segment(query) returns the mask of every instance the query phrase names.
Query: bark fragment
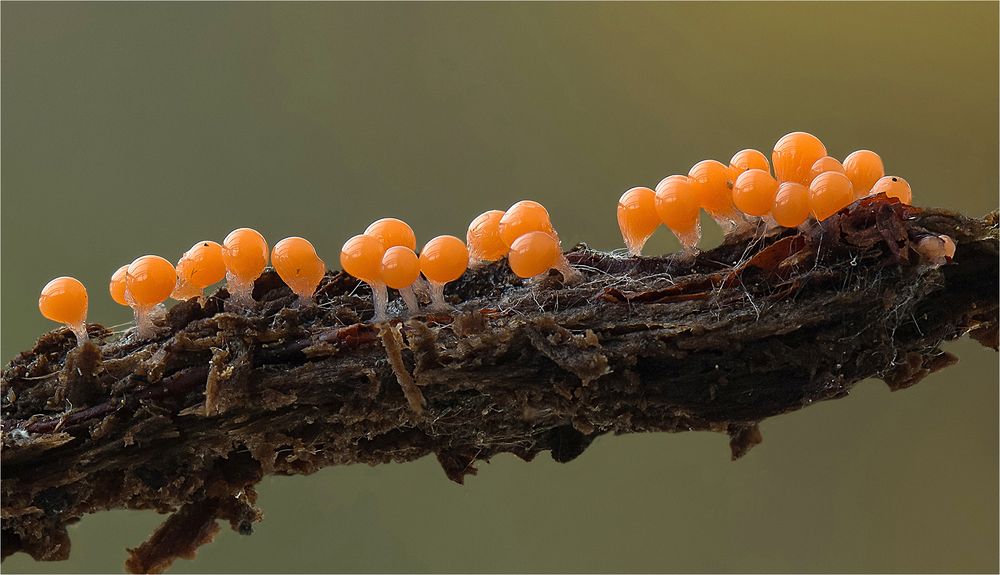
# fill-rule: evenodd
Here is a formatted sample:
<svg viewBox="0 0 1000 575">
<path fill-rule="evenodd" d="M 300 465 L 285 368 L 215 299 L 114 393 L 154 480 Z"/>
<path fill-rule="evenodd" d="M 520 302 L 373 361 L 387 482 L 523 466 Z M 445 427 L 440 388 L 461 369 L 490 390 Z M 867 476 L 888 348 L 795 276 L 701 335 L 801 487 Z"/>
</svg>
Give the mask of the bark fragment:
<svg viewBox="0 0 1000 575">
<path fill-rule="evenodd" d="M 461 484 L 478 462 L 507 451 L 529 461 L 544 450 L 561 463 L 577 458 L 600 435 L 656 431 L 710 430 L 728 434 L 734 459 L 761 442 L 760 421 L 819 401 L 844 397 L 860 379 L 879 376 L 893 389 L 903 389 L 955 361 L 939 344 L 966 334 L 996 348 L 998 275 L 997 215 L 976 220 L 946 211 L 908 207 L 882 197 L 862 201 L 805 232 L 792 230 L 735 237 L 694 259 L 674 256 L 626 258 L 577 247 L 566 256 L 583 274 L 581 282 L 565 287 L 556 272 L 532 287 L 512 276 L 503 262 L 479 267 L 448 288 L 455 312 L 426 314 L 383 328 L 364 322 L 373 313 L 370 299 L 356 295 L 357 282 L 341 273 L 327 274 L 312 306 L 303 306 L 274 273 L 266 272 L 254 285 L 255 308 L 247 313 L 225 312 L 226 291 L 174 306 L 164 320 L 164 334 L 149 342 L 114 338 L 101 326 L 90 325 L 91 343 L 79 348 L 66 329 L 43 334 L 33 349 L 14 358 L 3 371 L 3 555 L 23 551 L 40 560 L 66 559 L 70 548 L 66 527 L 86 514 L 113 508 L 152 509 L 173 515 L 131 555 L 126 566 L 132 571 L 160 571 L 212 539 L 220 519 L 246 535 L 260 518 L 253 486 L 268 474 L 308 474 L 333 464 L 406 462 L 434 453 L 448 478 Z M 922 259 L 916 246 L 927 236 L 948 235 L 958 246 L 953 260 L 942 266 Z"/>
</svg>

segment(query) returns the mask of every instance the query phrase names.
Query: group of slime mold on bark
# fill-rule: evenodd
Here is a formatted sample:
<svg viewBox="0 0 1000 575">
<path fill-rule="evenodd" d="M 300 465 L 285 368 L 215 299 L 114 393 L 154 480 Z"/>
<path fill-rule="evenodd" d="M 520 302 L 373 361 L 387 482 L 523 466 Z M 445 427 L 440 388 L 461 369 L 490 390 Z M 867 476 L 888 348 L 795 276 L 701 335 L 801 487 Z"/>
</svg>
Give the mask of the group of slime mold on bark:
<svg viewBox="0 0 1000 575">
<path fill-rule="evenodd" d="M 847 155 L 842 162 L 830 156 L 821 140 L 806 132 L 792 132 L 779 138 L 769 159 L 758 150 L 745 149 L 736 153 L 727 165 L 715 160 L 698 161 L 686 175 L 669 175 L 653 188 L 634 187 L 621 194 L 617 209 L 618 225 L 630 257 L 641 257 L 642 247 L 662 223 L 674 233 L 686 254 L 694 255 L 701 238 L 700 213 L 704 209 L 727 234 L 758 227 L 806 228 L 835 214 L 863 197 L 880 194 L 911 205 L 912 191 L 905 178 L 885 174 L 881 157 L 871 150 L 858 150 Z M 465 241 L 446 234 L 428 240 L 418 254 L 414 230 L 400 218 L 381 218 L 344 243 L 339 257 L 343 271 L 371 287 L 375 323 L 388 321 L 388 289 L 397 289 L 409 315 L 420 313 L 419 293 L 430 299 L 430 311 L 447 311 L 443 287 L 461 278 L 468 269 L 506 258 L 511 271 L 521 278 L 537 278 L 557 269 L 566 284 L 576 283 L 582 275 L 569 264 L 545 206 L 531 200 L 520 200 L 505 211 L 491 210 L 478 215 L 469 225 Z M 312 243 L 301 237 L 282 238 L 269 252 L 266 238 L 251 228 L 238 228 L 220 242 L 200 240 L 181 256 L 176 266 L 158 255 L 144 255 L 114 271 L 108 287 L 112 300 L 134 310 L 136 339 L 152 339 L 159 331 L 155 320 L 162 315 L 165 300 L 202 299 L 205 289 L 225 279 L 231 308 L 237 310 L 253 307 L 252 289 L 269 264 L 302 303 L 309 305 L 327 269 Z M 40 291 L 39 308 L 42 315 L 71 329 L 81 346 L 87 339 L 88 292 L 78 279 L 65 276 L 53 279 Z M 955 255 L 955 243 L 944 235 L 923 237 L 917 248 L 926 259 L 941 264 Z"/>
</svg>

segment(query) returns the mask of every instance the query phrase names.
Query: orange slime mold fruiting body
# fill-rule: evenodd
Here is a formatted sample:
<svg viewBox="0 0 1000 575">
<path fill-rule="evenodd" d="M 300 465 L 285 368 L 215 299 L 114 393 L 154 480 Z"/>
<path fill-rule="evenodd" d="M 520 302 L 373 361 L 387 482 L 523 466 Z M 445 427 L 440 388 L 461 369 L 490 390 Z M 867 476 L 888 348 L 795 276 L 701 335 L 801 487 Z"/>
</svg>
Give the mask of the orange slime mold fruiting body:
<svg viewBox="0 0 1000 575">
<path fill-rule="evenodd" d="M 442 310 L 450 309 L 444 298 L 444 284 L 460 279 L 468 267 L 469 253 L 465 245 L 459 238 L 448 235 L 442 235 L 432 239 L 425 244 L 419 255 L 420 270 L 430 284 L 431 298 L 431 309 Z"/>
<path fill-rule="evenodd" d="M 729 178 L 730 182 L 734 183 L 740 174 L 750 169 L 759 169 L 764 171 L 770 173 L 770 165 L 766 156 L 761 152 L 754 149 L 745 149 L 734 154 L 729 164 Z"/>
<path fill-rule="evenodd" d="M 109 285 L 109 292 L 113 301 L 123 306 L 129 307 L 130 305 L 126 297 L 126 276 L 129 265 L 123 265 L 115 271 L 110 280 Z"/>
<path fill-rule="evenodd" d="M 240 228 L 231 232 L 225 239 L 223 243 L 223 258 L 227 271 L 227 288 L 230 294 L 230 301 L 237 306 L 246 307 L 253 304 L 252 292 L 254 281 L 261 275 L 267 264 L 268 252 L 268 246 L 266 241 L 260 233 L 250 228 Z"/>
<path fill-rule="evenodd" d="M 153 321 L 153 316 L 159 305 L 168 299 L 176 284 L 176 270 L 170 262 L 160 256 L 146 255 L 138 258 L 129 265 L 126 271 L 126 282 L 125 299 L 133 309 L 136 321 L 138 338 L 147 339 L 156 335 L 156 327 Z"/>
<path fill-rule="evenodd" d="M 572 268 L 561 251 L 559 240 L 544 232 L 529 232 L 516 239 L 507 258 L 511 269 L 518 276 L 525 279 L 538 277 L 545 274 L 551 269 L 557 269 L 563 277 L 564 283 L 572 283 L 578 281 L 581 276 L 579 272 Z"/>
<path fill-rule="evenodd" d="M 811 168 L 816 161 L 827 155 L 827 150 L 821 141 L 811 134 L 804 132 L 794 132 L 785 135 L 776 142 L 772 155 L 772 165 L 774 169 L 774 175 L 779 182 L 791 181 L 809 185 L 811 176 Z"/>
<path fill-rule="evenodd" d="M 878 154 L 869 150 L 858 150 L 848 155 L 845 159 L 843 164 L 846 174 L 852 183 L 856 199 L 870 194 L 875 183 L 885 175 L 882 160 Z"/>
<path fill-rule="evenodd" d="M 180 300 L 185 300 L 195 297 L 202 297 L 205 288 L 222 280 L 226 274 L 226 268 L 223 256 L 223 247 L 215 241 L 203 240 L 195 244 L 183 254 L 176 266 L 176 285 L 171 297 Z"/>
<path fill-rule="evenodd" d="M 53 279 L 44 286 L 40 293 L 38 304 L 40 313 L 48 319 L 65 325 L 75 334 L 78 345 L 82 345 L 88 338 L 86 322 L 89 300 L 86 288 L 80 281 L 72 277 L 64 276 Z"/>
<path fill-rule="evenodd" d="M 828 171 L 832 171 L 846 174 L 845 168 L 837 159 L 830 156 L 824 156 L 815 162 L 811 167 L 809 180 L 810 184 L 814 178 L 820 174 Z"/>
<path fill-rule="evenodd" d="M 625 244 L 631 256 L 639 256 L 644 245 L 652 235 L 661 222 L 656 211 L 656 195 L 654 191 L 645 187 L 634 187 L 623 193 L 618 202 L 617 217 L 620 230 Z"/>
<path fill-rule="evenodd" d="M 853 186 L 847 176 L 838 172 L 826 172 L 817 176 L 809 185 L 811 210 L 816 219 L 822 221 L 851 204 L 854 200 Z"/>
<path fill-rule="evenodd" d="M 299 237 L 289 237 L 278 242 L 274 247 L 271 254 L 271 263 L 275 270 L 289 288 L 303 301 L 310 301 L 325 273 L 326 269 L 325 263 L 319 258 L 313 245 L 306 239 Z"/>
<path fill-rule="evenodd" d="M 941 266 L 953 259 L 956 251 L 956 245 L 954 241 L 950 236 L 944 235 L 932 235 L 921 238 L 917 243 L 916 250 L 927 262 L 933 266 Z"/>
<path fill-rule="evenodd" d="M 804 185 L 794 182 L 783 182 L 778 188 L 771 213 L 772 217 L 778 225 L 790 228 L 800 226 L 808 220 L 810 214 L 809 189 Z"/>
<path fill-rule="evenodd" d="M 386 250 L 381 262 L 381 276 L 388 287 L 398 290 L 411 315 L 419 313 L 419 304 L 412 286 L 420 276 L 420 266 L 418 257 L 410 248 L 403 246 L 393 246 Z"/>
<path fill-rule="evenodd" d="M 484 262 L 496 261 L 506 256 L 510 248 L 503 240 L 500 235 L 500 222 L 506 212 L 498 210 L 491 210 L 479 215 L 470 223 L 467 233 L 467 243 L 470 256 L 470 266 Z"/>
<path fill-rule="evenodd" d="M 701 234 L 699 219 L 699 202 L 689 177 L 678 175 L 672 175 L 662 180 L 656 187 L 656 210 L 660 219 L 676 236 L 688 254 L 695 253 Z"/>
<path fill-rule="evenodd" d="M 558 242 L 549 235 L 543 232 L 530 232 L 521 236 L 513 243 L 508 259 L 511 270 L 518 276 L 522 278 L 531 278 L 548 272 L 555 264 L 560 253 Z"/>
<path fill-rule="evenodd" d="M 414 231 L 408 224 L 401 220 L 396 218 L 383 218 L 374 222 L 366 228 L 364 235 L 374 237 L 380 241 L 385 249 L 388 249 L 395 246 L 402 246 L 406 247 L 412 251 L 416 249 L 416 239 Z"/>
<path fill-rule="evenodd" d="M 736 206 L 739 210 L 748 215 L 762 217 L 767 215 L 771 212 L 778 187 L 778 182 L 767 172 L 757 169 L 751 169 L 742 173 L 736 180 L 733 191 L 733 199 Z"/>
<path fill-rule="evenodd" d="M 553 227 L 547 210 L 540 203 L 529 200 L 523 200 L 514 204 L 504 213 L 499 222 L 498 227 L 500 236 L 505 245 L 510 247 L 518 237 L 532 231 L 542 231 L 558 237 Z"/>
<path fill-rule="evenodd" d="M 698 200 L 700 207 L 710 214 L 726 233 L 731 231 L 744 220 L 733 205 L 731 171 L 728 166 L 714 160 L 704 160 L 694 165 L 689 172 L 690 184 Z"/>
<path fill-rule="evenodd" d="M 383 322 L 388 318 L 386 313 L 388 298 L 386 286 L 381 277 L 381 263 L 385 250 L 381 241 L 371 236 L 362 234 L 354 236 L 347 240 L 341 250 L 340 261 L 342 269 L 350 275 L 368 284 L 373 293 L 374 322 Z"/>
<path fill-rule="evenodd" d="M 912 191 L 910 186 L 906 180 L 901 177 L 895 176 L 886 176 L 879 179 L 873 186 L 871 190 L 871 195 L 882 193 L 889 197 L 897 198 L 902 204 L 912 205 Z"/>
</svg>

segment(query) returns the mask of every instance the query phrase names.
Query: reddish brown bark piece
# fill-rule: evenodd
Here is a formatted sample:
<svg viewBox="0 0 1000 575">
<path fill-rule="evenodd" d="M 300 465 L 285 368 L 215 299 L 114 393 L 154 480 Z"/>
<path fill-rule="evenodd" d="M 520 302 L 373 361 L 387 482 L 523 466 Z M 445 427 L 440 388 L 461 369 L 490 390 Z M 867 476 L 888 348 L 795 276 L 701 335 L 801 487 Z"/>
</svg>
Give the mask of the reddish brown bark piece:
<svg viewBox="0 0 1000 575">
<path fill-rule="evenodd" d="M 998 276 L 997 215 L 978 220 L 945 211 L 914 208 L 882 197 L 863 200 L 805 232 L 790 230 L 728 238 L 725 244 L 694 257 L 625 258 L 577 247 L 566 256 L 584 275 L 582 282 L 564 287 L 556 273 L 534 286 L 515 278 L 502 261 L 471 271 L 447 289 L 455 313 L 416 316 L 385 331 L 367 322 L 373 313 L 367 292 L 342 273 L 327 274 L 317 292 L 316 305 L 302 306 L 275 273 L 267 272 L 255 283 L 252 311 L 226 311 L 227 292 L 221 290 L 201 305 L 191 301 L 174 306 L 165 319 L 163 334 L 153 341 L 111 340 L 103 327 L 91 325 L 93 344 L 78 349 L 66 329 L 42 335 L 33 349 L 14 358 L 3 371 L 2 530 L 4 555 L 22 550 L 40 560 L 66 559 L 70 548 L 66 527 L 88 513 L 117 508 L 150 509 L 173 515 L 127 560 L 130 571 L 160 571 L 211 539 L 221 519 L 246 535 L 259 518 L 253 488 L 266 474 L 307 474 L 335 464 L 403 462 L 434 454 L 449 478 L 460 483 L 476 471 L 476 463 L 506 451 L 529 461 L 544 450 L 559 462 L 572 461 L 601 435 L 656 431 L 710 430 L 727 434 L 734 459 L 761 442 L 760 421 L 823 400 L 844 397 L 859 380 L 879 376 L 893 389 L 903 389 L 955 361 L 939 344 L 969 333 L 986 345 L 996 346 Z M 939 267 L 923 261 L 914 246 L 931 233 L 951 235 L 958 245 L 954 261 Z"/>
<path fill-rule="evenodd" d="M 149 539 L 137 548 L 129 550 L 129 557 L 125 565 L 129 573 L 162 573 L 171 565 L 176 558 L 193 559 L 199 547 L 212 541 L 219 530 L 216 515 L 219 505 L 218 500 L 207 500 L 185 505 L 156 529 Z"/>
</svg>

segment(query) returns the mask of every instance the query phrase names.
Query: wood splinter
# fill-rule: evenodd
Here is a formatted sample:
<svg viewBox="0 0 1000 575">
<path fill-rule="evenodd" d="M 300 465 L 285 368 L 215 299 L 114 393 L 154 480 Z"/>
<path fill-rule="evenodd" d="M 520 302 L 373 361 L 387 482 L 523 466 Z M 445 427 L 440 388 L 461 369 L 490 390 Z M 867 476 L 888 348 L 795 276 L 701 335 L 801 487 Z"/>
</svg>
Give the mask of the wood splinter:
<svg viewBox="0 0 1000 575">
<path fill-rule="evenodd" d="M 402 351 L 404 344 L 399 326 L 386 322 L 379 325 L 380 336 L 392 369 L 410 407 L 416 415 L 421 415 L 426 404 L 426 400 L 414 381 L 403 360 Z"/>
</svg>

